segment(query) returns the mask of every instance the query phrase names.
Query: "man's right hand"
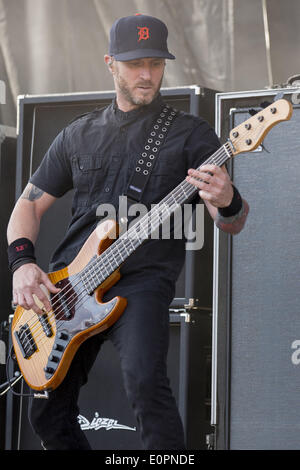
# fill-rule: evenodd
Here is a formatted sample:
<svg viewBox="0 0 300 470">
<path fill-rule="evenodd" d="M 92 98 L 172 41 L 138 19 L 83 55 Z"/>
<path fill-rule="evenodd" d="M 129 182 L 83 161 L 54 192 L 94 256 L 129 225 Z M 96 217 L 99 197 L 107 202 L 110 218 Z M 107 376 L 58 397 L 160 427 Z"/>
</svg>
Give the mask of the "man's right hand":
<svg viewBox="0 0 300 470">
<path fill-rule="evenodd" d="M 58 293 L 60 289 L 55 287 L 50 280 L 45 272 L 40 269 L 35 263 L 29 263 L 21 266 L 14 272 L 13 279 L 13 302 L 28 310 L 33 309 L 37 314 L 41 314 L 45 313 L 37 304 L 34 298 L 34 295 L 42 302 L 47 312 L 51 311 L 52 307 L 49 299 L 43 288 L 43 286 L 49 291 L 54 294 Z"/>
</svg>

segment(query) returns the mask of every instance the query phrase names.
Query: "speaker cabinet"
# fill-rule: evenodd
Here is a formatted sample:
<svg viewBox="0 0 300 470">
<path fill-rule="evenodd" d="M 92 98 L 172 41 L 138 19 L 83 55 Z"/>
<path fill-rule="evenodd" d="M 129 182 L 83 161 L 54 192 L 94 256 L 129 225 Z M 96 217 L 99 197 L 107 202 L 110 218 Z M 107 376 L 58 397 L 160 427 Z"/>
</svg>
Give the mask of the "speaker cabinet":
<svg viewBox="0 0 300 470">
<path fill-rule="evenodd" d="M 235 156 L 229 167 L 234 182 L 250 205 L 250 211 L 245 228 L 239 235 L 231 237 L 215 229 L 214 266 L 213 343 L 212 424 L 215 428 L 215 445 L 217 449 L 300 449 L 299 431 L 300 414 L 299 401 L 300 377 L 300 317 L 299 313 L 300 247 L 299 225 L 300 215 L 299 177 L 300 171 L 300 129 L 299 89 L 288 88 L 284 89 L 217 94 L 216 127 L 222 142 L 226 140 L 231 129 L 249 117 L 253 110 L 260 110 L 264 102 L 272 103 L 278 93 L 293 103 L 293 115 L 290 121 L 280 123 L 269 132 L 261 145 L 256 151 Z"/>
<path fill-rule="evenodd" d="M 7 226 L 15 201 L 16 160 L 17 146 L 17 142 L 16 129 L 8 126 L 0 126 L 0 199 L 1 203 L 0 218 L 0 296 L 1 300 L 0 307 L 0 321 L 8 320 L 8 317 L 11 312 L 11 302 L 12 298 L 11 293 L 12 289 L 11 282 L 11 275 L 8 267 L 7 248 Z"/>
<path fill-rule="evenodd" d="M 15 202 L 15 183 L 17 142 L 16 129 L 12 127 L 0 125 L 0 199 L 1 203 L 0 216 L 0 300 L 1 298 L 0 307 L 0 384 L 6 382 L 6 369 L 5 365 L 7 352 L 6 348 L 7 338 L 6 324 L 9 316 L 12 312 L 11 308 L 12 290 L 11 274 L 8 267 L 7 246 L 7 226 L 9 218 Z M 0 449 L 4 449 L 5 443 L 6 407 L 9 400 L 5 395 L 0 398 L 0 429 L 4 431 L 0 433 Z"/>
<path fill-rule="evenodd" d="M 206 435 L 211 432 L 210 421 L 210 406 L 211 316 L 204 310 L 196 313 L 170 313 L 170 343 L 168 355 L 168 374 L 175 398 L 177 402 L 185 430 L 187 448 L 192 449 L 205 449 L 206 443 Z M 78 418 L 81 427 L 94 450 L 137 450 L 142 449 L 136 421 L 126 397 L 121 376 L 121 371 L 118 354 L 110 342 L 105 342 L 90 373 L 89 381 L 82 389 L 79 401 L 80 411 Z M 27 416 L 27 398 L 22 398 L 14 400 L 13 415 L 13 424 L 9 427 L 10 435 L 7 444 L 7 449 L 20 450 L 41 450 L 39 439 L 32 433 Z M 23 382 L 18 392 L 29 393 L 28 387 Z"/>
<path fill-rule="evenodd" d="M 209 427 L 209 413 L 210 405 L 207 393 L 210 377 L 208 371 L 208 367 L 210 356 L 210 320 L 207 313 L 197 315 L 181 314 L 170 314 L 170 345 L 168 357 L 168 370 L 170 381 L 179 409 L 185 429 L 187 444 L 189 448 L 205 449 L 205 436 Z M 142 449 L 136 421 L 128 404 L 122 382 L 118 356 L 111 344 L 107 342 L 103 355 L 99 355 L 91 373 L 91 379 L 82 392 L 80 401 L 81 409 L 80 424 L 94 449 Z M 195 352 L 196 337 L 198 341 Z"/>
</svg>

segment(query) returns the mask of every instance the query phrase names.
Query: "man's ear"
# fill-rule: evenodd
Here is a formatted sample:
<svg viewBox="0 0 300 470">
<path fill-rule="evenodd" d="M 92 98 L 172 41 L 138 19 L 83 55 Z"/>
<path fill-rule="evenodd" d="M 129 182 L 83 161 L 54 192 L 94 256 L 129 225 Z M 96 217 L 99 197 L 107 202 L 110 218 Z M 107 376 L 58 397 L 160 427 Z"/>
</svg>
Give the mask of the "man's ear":
<svg viewBox="0 0 300 470">
<path fill-rule="evenodd" d="M 104 60 L 109 69 L 112 74 L 114 70 L 113 69 L 114 57 L 111 56 L 106 54 L 104 57 Z"/>
</svg>

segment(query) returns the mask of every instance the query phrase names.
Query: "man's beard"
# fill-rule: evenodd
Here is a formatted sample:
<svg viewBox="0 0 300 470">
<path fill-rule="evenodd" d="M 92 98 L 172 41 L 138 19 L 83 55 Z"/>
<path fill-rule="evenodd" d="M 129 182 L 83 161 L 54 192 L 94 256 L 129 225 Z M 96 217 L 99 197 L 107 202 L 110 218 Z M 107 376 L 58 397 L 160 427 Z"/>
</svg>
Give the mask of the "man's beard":
<svg viewBox="0 0 300 470">
<path fill-rule="evenodd" d="M 137 106 L 141 106 L 150 104 L 154 99 L 158 96 L 163 78 L 163 76 L 156 90 L 151 90 L 151 93 L 146 96 L 134 96 L 134 88 L 131 92 L 125 80 L 118 74 L 116 75 L 119 90 L 127 101 L 132 105 Z M 138 83 L 135 88 L 139 87 L 151 87 L 153 86 L 151 82 L 144 82 L 142 83 Z"/>
</svg>

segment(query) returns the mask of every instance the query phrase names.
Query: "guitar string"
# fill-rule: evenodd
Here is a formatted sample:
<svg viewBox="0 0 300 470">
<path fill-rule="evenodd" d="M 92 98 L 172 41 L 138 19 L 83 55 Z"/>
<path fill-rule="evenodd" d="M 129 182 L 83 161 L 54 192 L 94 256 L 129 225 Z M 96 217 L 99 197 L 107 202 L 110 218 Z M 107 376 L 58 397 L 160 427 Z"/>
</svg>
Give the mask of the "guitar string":
<svg viewBox="0 0 300 470">
<path fill-rule="evenodd" d="M 228 141 L 222 146 L 200 166 L 200 167 L 208 163 L 211 159 L 215 164 L 218 162 L 214 161 L 214 158 L 218 156 L 218 154 L 221 150 L 222 153 L 223 146 L 225 148 L 228 143 Z M 240 141 L 242 137 L 250 131 L 248 130 L 242 130 L 244 131 L 240 133 L 238 141 L 239 139 Z M 245 122 L 244 122 L 234 129 L 232 131 L 233 133 L 236 129 L 240 129 Z M 57 295 L 59 297 L 63 291 L 69 287 L 67 286 L 61 290 Z M 251 121 L 251 123 L 254 119 L 254 117 L 251 118 L 246 122 Z M 229 147 L 228 151 L 231 152 L 231 148 Z M 80 278 L 78 282 L 80 282 L 81 279 Z M 51 299 L 53 300 L 55 297 L 55 296 Z M 58 303 L 60 300 L 58 297 Z M 264 110 L 263 110 L 264 112 L 266 111 Z M 231 154 L 230 157 L 232 156 Z"/>
<path fill-rule="evenodd" d="M 197 168 L 200 168 L 204 165 L 211 162 L 211 160 L 213 164 L 217 164 L 220 162 L 217 162 L 218 159 L 223 150 L 223 148 L 225 148 L 225 152 L 231 154 L 232 149 L 228 142 L 228 141 L 222 146 L 211 156 L 202 164 Z M 69 286 L 64 287 L 59 293 L 54 295 L 52 299 L 53 300 L 56 296 L 58 297 L 57 301 L 58 303 L 60 302 L 60 298 L 59 298 L 64 290 L 68 288 Z M 248 133 L 249 136 L 249 130 L 243 130 L 243 132 L 240 131 L 239 138 L 238 140 L 242 140 L 243 137 Z M 233 133 L 236 129 L 240 129 L 243 124 L 245 124 L 245 122 L 244 122 L 234 129 L 232 131 Z M 225 160 L 221 164 L 225 163 L 226 160 L 232 156 L 233 155 L 227 155 Z M 74 279 L 79 278 L 78 284 L 81 280 L 80 274 L 79 276 L 74 276 Z M 247 120 L 252 122 L 254 119 L 254 117 Z M 69 291 L 65 292 L 65 294 L 71 290 L 73 290 L 69 288 Z M 228 145 L 228 147 L 226 150 L 226 145 Z M 31 317 L 35 319 L 35 316 Z M 55 306 L 55 303 L 52 305 Z"/>
<path fill-rule="evenodd" d="M 207 163 L 212 162 L 215 164 L 223 164 L 228 158 L 228 152 L 232 153 L 230 147 L 225 150 L 225 153 L 222 154 L 224 145 L 221 148 L 200 166 L 200 167 Z M 172 206 L 168 206 L 170 213 L 165 218 L 162 222 L 160 218 L 160 213 L 156 214 L 155 212 L 153 213 L 155 217 L 153 222 L 153 217 L 151 218 L 152 226 L 158 222 L 158 225 L 153 228 L 152 231 L 155 231 L 165 220 L 169 219 L 174 212 L 173 208 L 175 205 L 175 209 L 181 204 L 176 201 Z M 180 195 L 183 191 L 185 195 L 185 200 L 193 194 L 193 192 L 197 192 L 193 185 L 192 185 L 185 180 L 178 188 L 175 188 Z M 64 318 L 64 314 L 61 312 L 55 312 L 55 304 L 59 303 L 60 307 L 59 298 L 53 305 L 52 312 L 48 313 L 48 317 L 50 320 L 53 316 L 58 319 L 56 326 L 58 330 L 59 322 L 64 322 L 65 320 L 58 318 L 60 317 Z M 67 298 L 66 304 L 74 302 L 72 306 L 66 305 L 70 310 L 76 303 L 76 299 L 79 300 L 79 298 L 82 293 L 86 293 L 85 289 L 78 293 L 74 292 L 73 296 Z M 43 334 L 44 330 L 38 318 L 34 316 L 35 324 L 30 325 L 30 331 L 35 334 L 37 330 L 33 327 L 36 325 L 41 334 Z M 126 248 L 126 243 L 128 244 L 128 238 L 125 243 L 123 237 L 123 243 L 126 250 L 120 251 L 117 246 L 118 253 L 121 257 L 122 262 L 124 261 L 122 258 L 124 253 L 128 256 L 128 251 L 127 249 L 129 245 Z M 146 222 L 142 219 L 146 219 L 149 224 L 149 214 L 146 214 L 136 225 L 142 225 L 143 222 Z M 105 252 L 103 254 L 103 260 L 101 257 L 101 263 L 108 261 L 110 262 L 108 259 L 109 254 Z M 88 270 L 86 270 L 86 273 L 91 273 L 91 271 L 95 269 L 95 265 L 93 265 L 88 267 Z M 184 185 L 189 187 L 185 188 L 191 193 L 187 195 L 182 187 Z M 69 292 L 72 291 L 76 284 L 73 284 L 69 290 L 63 294 L 64 295 Z M 113 271 L 107 275 L 108 278 L 117 268 L 119 266 L 113 268 Z M 110 247 L 114 249 L 110 251 L 116 251 L 115 244 Z M 177 195 L 175 190 L 175 192 L 171 191 L 175 198 Z M 165 202 L 169 200 L 171 196 L 167 196 Z M 99 265 L 100 257 L 96 261 L 98 262 L 94 263 Z M 114 253 L 110 253 L 113 255 L 114 261 L 116 260 Z M 136 231 L 135 225 L 131 230 Z M 165 201 L 163 199 L 160 204 L 160 205 Z M 140 238 L 138 238 L 139 243 L 140 245 Z M 225 160 L 223 161 L 224 156 L 225 156 Z M 24 336 L 26 333 L 24 330 Z M 79 275 L 75 277 L 80 277 Z M 229 143 L 225 143 L 225 145 Z M 56 293 L 54 297 L 56 297 Z M 132 244 L 130 240 L 129 241 Z M 132 249 L 132 247 L 129 248 Z"/>
<path fill-rule="evenodd" d="M 91 271 L 92 268 L 94 268 L 94 266 L 90 266 L 92 267 L 89 267 L 88 272 Z M 203 165 L 209 163 L 209 158 L 207 161 L 203 163 Z M 159 225 L 161 222 L 159 217 L 159 219 Z M 228 155 L 227 157 L 224 162 L 228 159 Z M 216 164 L 216 161 L 213 161 L 214 164 Z M 224 146 L 225 150 L 226 150 L 225 144 Z M 81 292 L 86 293 L 84 291 L 86 290 L 84 289 L 85 290 Z M 229 155 L 229 157 L 231 156 L 233 155 Z M 122 260 L 122 256 L 121 254 L 121 258 Z M 78 297 L 80 294 L 79 292 Z M 229 149 L 230 151 L 232 150 L 230 149 Z M 80 276 L 79 276 L 80 278 L 82 277 Z M 212 155 L 215 156 L 216 156 L 216 155 Z M 186 182 L 185 180 L 184 183 Z M 181 189 L 183 188 L 178 188 Z M 215 153 L 217 154 L 217 152 Z M 171 213 L 172 215 L 172 212 Z M 118 246 L 117 247 L 118 249 Z M 120 251 L 119 252 L 120 254 Z"/>
<path fill-rule="evenodd" d="M 209 160 L 214 161 L 215 164 L 218 163 L 222 162 L 222 157 L 220 160 L 220 150 L 222 150 L 222 148 L 214 154 L 204 163 L 201 166 L 209 162 Z M 36 324 L 41 331 L 42 334 L 44 331 L 39 319 L 36 320 L 36 318 L 36 316 L 31 317 L 37 321 L 36 322 Z M 188 188 L 186 189 L 192 189 L 192 192 L 197 192 L 193 185 L 185 181 L 184 180 L 183 184 L 188 184 Z M 52 316 L 58 318 L 59 316 L 63 317 L 64 315 L 63 313 L 59 312 L 57 313 L 52 313 L 51 317 Z M 161 223 L 160 218 L 158 213 L 158 219 L 156 214 L 155 213 L 156 221 L 158 220 L 160 224 L 156 227 L 155 227 L 153 231 L 157 229 Z M 96 269 L 94 265 L 88 267 L 88 270 L 85 271 L 88 273 L 92 271 L 90 270 Z M 74 293 L 77 298 L 82 292 L 86 293 L 85 288 L 83 291 L 78 293 Z M 69 303 L 75 300 L 74 298 L 66 298 Z M 136 225 L 142 225 L 142 221 L 143 223 L 145 221 L 141 219 Z M 68 291 L 64 293 L 64 295 L 68 292 L 70 292 L 76 284 L 71 286 L 71 287 Z M 149 214 L 145 214 L 147 215 L 143 217 L 143 219 L 147 218 L 149 223 Z M 179 188 L 174 188 L 182 192 L 183 187 L 177 187 Z M 102 254 L 106 255 L 102 258 L 108 258 L 108 254 L 105 252 Z M 108 259 L 104 260 L 105 259 L 101 259 L 101 262 L 105 261 L 109 261 L 110 262 Z M 54 304 L 59 303 L 59 300 L 53 304 L 53 308 L 56 305 Z M 119 249 L 119 255 L 121 255 L 121 260 L 122 258 L 122 254 Z M 133 225 L 132 230 L 136 231 L 135 226 L 134 227 Z M 176 200 L 175 205 L 176 206 L 178 206 L 178 202 Z M 31 325 L 31 331 L 33 331 L 33 326 L 35 325 Z M 100 264 L 98 262 L 100 261 L 99 257 L 96 264 Z M 113 252 L 112 254 L 115 262 L 115 257 Z M 114 268 L 112 272 L 116 270 L 118 266 Z M 165 198 L 166 200 L 170 199 L 168 196 Z M 171 215 L 167 214 L 169 215 L 165 218 L 167 219 Z M 116 247 L 113 244 L 111 248 Z M 128 254 L 127 250 L 125 248 L 125 252 Z M 170 209 L 170 213 L 174 212 L 169 208 Z M 228 156 L 226 153 L 226 158 L 227 160 Z M 112 251 L 116 251 L 115 248 L 114 250 L 110 250 Z M 124 240 L 123 238 L 123 242 L 125 246 Z M 109 273 L 110 276 L 113 273 Z M 23 334 L 26 334 L 25 330 Z M 175 198 L 178 194 L 174 193 L 176 194 Z M 138 238 L 138 239 L 140 243 L 140 239 Z M 70 307 L 68 308 L 72 308 L 74 306 Z M 28 324 L 29 322 L 31 320 L 28 320 Z M 173 204 L 171 207 L 173 207 L 174 203 Z M 54 297 L 56 297 L 56 293 Z M 124 249 L 123 252 L 124 254 Z M 75 276 L 78 277 L 80 276 Z M 103 279 L 102 282 L 104 281 Z M 49 318 L 49 313 L 48 316 Z M 58 321 L 59 323 L 59 318 Z M 65 320 L 60 320 L 63 321 Z"/>
<path fill-rule="evenodd" d="M 92 271 L 90 270 L 95 268 L 94 266 L 90 266 L 87 272 L 88 272 Z M 207 160 L 207 161 L 203 163 L 203 165 L 209 163 L 209 160 Z M 80 293 L 85 293 L 85 288 L 84 290 Z M 161 222 L 160 219 L 159 217 L 159 219 L 159 226 Z M 213 161 L 214 164 L 216 164 L 216 161 Z M 225 158 L 227 159 L 223 162 L 225 162 L 228 158 Z M 128 254 L 126 250 L 125 250 L 127 254 Z M 121 258 L 122 260 L 122 256 L 121 254 Z M 78 297 L 80 294 L 79 292 Z M 184 184 L 186 182 L 185 180 Z M 195 193 L 197 191 L 196 189 Z M 99 261 L 99 260 L 100 259 L 96 260 Z M 171 213 L 172 215 L 172 210 Z M 117 248 L 118 250 L 118 245 Z M 120 250 L 119 253 L 120 255 Z M 181 187 L 180 189 L 182 189 Z M 173 207 L 172 205 L 171 207 Z M 141 221 L 140 222 L 141 224 Z M 103 263 L 103 260 L 102 261 Z"/>
<path fill-rule="evenodd" d="M 215 164 L 219 163 L 221 162 L 217 162 L 220 152 L 222 152 L 223 148 L 225 149 L 227 155 L 226 155 L 225 161 L 220 164 L 224 163 L 227 159 L 231 157 L 230 152 L 231 154 L 231 149 L 227 141 L 224 145 L 199 167 L 200 168 L 205 164 L 209 163 L 211 162 Z M 95 265 L 92 264 L 88 269 L 86 272 L 88 272 L 95 268 Z M 122 254 L 119 249 L 117 243 L 117 248 L 119 252 L 119 256 L 120 254 L 122 260 Z M 184 182 L 179 189 L 185 191 L 182 187 L 185 182 L 186 184 L 186 180 Z M 128 255 L 128 251 L 127 253 L 125 242 L 124 244 L 125 248 L 126 255 Z M 147 214 L 148 221 L 149 223 L 149 214 Z M 142 221 L 143 220 L 139 221 L 140 225 L 142 225 Z M 73 285 L 72 287 L 65 294 L 71 290 L 72 290 Z M 82 280 L 80 276 L 79 275 L 80 278 L 78 282 Z M 226 148 L 226 143 L 228 146 L 227 150 Z M 99 262 L 99 258 L 95 261 Z M 162 205 L 163 201 L 159 204 Z M 55 315 L 53 316 L 57 315 L 58 318 L 58 314 L 53 314 Z M 244 134 L 241 134 L 240 139 L 241 137 Z M 159 220 L 159 226 L 160 224 L 160 218 Z M 103 262 L 102 258 L 100 262 Z M 67 288 L 67 286 L 66 286 L 63 290 Z M 70 298 L 68 298 L 68 301 L 70 301 Z M 156 230 L 157 227 L 153 229 Z M 118 265 L 117 267 L 113 270 L 117 269 Z M 168 215 L 167 219 L 170 216 Z M 228 158 L 228 154 L 229 152 L 229 156 Z M 172 211 L 171 209 L 171 213 L 172 215 Z M 146 235 L 146 239 L 148 238 Z M 61 290 L 59 294 L 61 294 Z M 71 297 L 71 301 L 73 300 Z M 59 303 L 60 299 L 58 299 Z M 41 328 L 43 330 L 42 325 Z M 112 274 L 111 272 L 109 275 Z M 79 294 L 77 295 L 80 295 L 80 291 Z M 122 262 L 124 261 L 123 259 Z M 100 263 L 95 263 L 98 264 Z M 76 292 L 75 295 L 76 297 Z M 123 241 L 124 242 L 124 238 Z"/>
<path fill-rule="evenodd" d="M 189 183 L 188 182 L 189 188 L 187 189 L 192 189 L 191 195 L 193 192 L 197 192 L 197 189 L 195 190 L 194 186 Z M 86 292 L 85 288 L 84 290 L 78 293 L 79 294 L 75 293 L 75 297 L 79 298 L 81 293 L 85 294 Z M 172 207 L 174 206 L 171 206 L 170 208 L 169 206 L 170 212 L 165 219 L 165 220 L 170 217 L 170 214 L 174 213 L 173 212 Z M 160 225 L 160 224 L 164 222 L 160 220 L 160 216 L 158 214 L 158 219 L 157 219 L 159 222 L 158 226 L 153 229 L 156 230 Z M 91 269 L 96 269 L 94 268 L 96 267 L 93 266 L 89 267 L 88 271 L 91 271 Z M 68 302 L 72 301 L 75 299 L 69 298 L 68 297 Z M 178 206 L 178 202 L 175 202 L 175 206 Z M 120 250 L 118 250 L 121 255 L 121 259 L 122 259 L 122 255 L 120 252 Z M 128 256 L 128 253 L 126 249 L 125 250 L 125 251 Z M 71 308 L 77 303 L 75 302 L 72 307 L 68 307 Z M 58 319 L 57 326 L 57 330 L 59 321 Z M 181 188 L 177 188 L 181 190 L 183 189 Z M 101 260 L 102 263 L 105 260 Z M 227 160 L 228 156 L 228 154 L 226 158 Z M 150 215 L 148 213 L 147 216 L 149 216 Z M 184 183 L 187 183 L 185 180 Z M 148 223 L 149 221 L 149 217 L 148 218 Z M 140 243 L 140 239 L 138 239 L 139 241 Z M 114 270 L 118 268 L 114 268 Z M 111 272 L 109 275 L 112 274 Z M 64 320 L 60 320 L 63 321 L 64 323 Z M 217 161 L 213 162 L 216 163 L 216 162 Z M 185 196 L 187 196 L 186 193 Z M 189 194 L 188 198 L 190 196 Z M 157 216 L 157 214 L 154 215 Z M 140 223 L 142 222 L 140 221 L 139 221 Z M 96 260 L 99 261 L 99 260 L 100 259 Z M 120 263 L 117 264 L 120 265 Z M 114 259 L 115 261 L 115 256 Z"/>
</svg>

